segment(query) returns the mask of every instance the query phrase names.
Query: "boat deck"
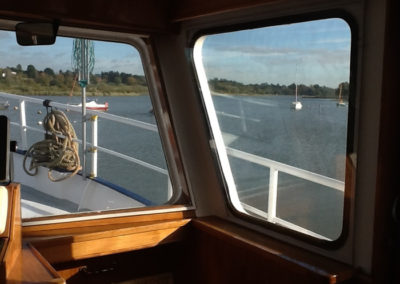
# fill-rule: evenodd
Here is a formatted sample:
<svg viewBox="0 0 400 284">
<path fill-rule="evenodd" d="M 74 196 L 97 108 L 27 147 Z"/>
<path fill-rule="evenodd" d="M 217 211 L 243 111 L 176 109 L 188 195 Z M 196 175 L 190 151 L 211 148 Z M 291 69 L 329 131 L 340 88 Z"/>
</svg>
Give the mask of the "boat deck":
<svg viewBox="0 0 400 284">
<path fill-rule="evenodd" d="M 45 216 L 53 215 L 66 214 L 86 210 L 79 210 L 78 204 L 72 202 L 64 199 L 57 198 L 48 194 L 44 193 L 33 188 L 25 185 L 21 185 L 21 209 L 23 218 L 29 218 Z"/>
</svg>

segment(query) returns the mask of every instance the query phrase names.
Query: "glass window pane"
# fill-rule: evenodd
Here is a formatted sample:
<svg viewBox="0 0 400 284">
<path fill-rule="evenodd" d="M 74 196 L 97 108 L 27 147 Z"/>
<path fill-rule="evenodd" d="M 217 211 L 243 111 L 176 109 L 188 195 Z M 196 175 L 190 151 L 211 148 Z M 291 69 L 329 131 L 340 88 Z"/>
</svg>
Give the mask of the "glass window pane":
<svg viewBox="0 0 400 284">
<path fill-rule="evenodd" d="M 341 19 L 328 19 L 215 34 L 199 38 L 194 47 L 194 58 L 203 95 L 223 171 L 228 185 L 228 194 L 233 204 L 238 211 L 323 239 L 334 240 L 340 236 L 342 230 L 345 180 L 349 90 L 351 32 L 347 23 Z"/>
<path fill-rule="evenodd" d="M 12 139 L 18 141 L 20 151 L 28 150 L 34 144 L 44 139 L 43 119 L 51 110 L 60 110 L 67 116 L 77 135 L 81 166 L 84 159 L 82 144 L 84 129 L 82 121 L 86 119 L 86 175 L 91 178 L 85 180 L 78 175 L 64 181 L 52 183 L 47 178 L 47 169 L 40 166 L 38 175 L 34 177 L 27 176 L 22 169 L 23 155 L 15 154 L 15 182 L 22 182 L 22 214 L 24 218 L 31 217 L 147 206 L 165 204 L 173 196 L 172 188 L 143 68 L 138 50 L 130 44 L 103 41 L 58 37 L 54 45 L 46 46 L 18 46 L 13 32 L 0 31 L 0 103 L 7 102 L 8 108 L 0 108 L 0 114 L 8 116 L 12 122 L 11 133 Z M 87 97 L 86 101 L 87 117 L 83 120 L 82 111 L 82 95 L 84 91 Z M 56 178 L 70 174 L 61 168 L 52 172 Z M 51 104 L 58 104 L 47 109 L 42 104 L 42 100 L 51 100 Z M 27 166 L 29 169 L 31 158 L 27 157 Z M 86 67 L 88 75 L 83 72 Z"/>
</svg>

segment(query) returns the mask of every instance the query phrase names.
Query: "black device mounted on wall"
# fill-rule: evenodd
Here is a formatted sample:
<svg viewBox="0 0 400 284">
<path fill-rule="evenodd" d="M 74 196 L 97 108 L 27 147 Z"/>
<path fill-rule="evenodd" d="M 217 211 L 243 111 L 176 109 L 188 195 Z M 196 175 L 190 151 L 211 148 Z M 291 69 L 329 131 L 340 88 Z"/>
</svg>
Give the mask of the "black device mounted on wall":
<svg viewBox="0 0 400 284">
<path fill-rule="evenodd" d="M 10 124 L 8 118 L 2 115 L 0 117 L 0 185 L 7 185 L 11 182 L 13 169 L 12 168 L 12 160 L 10 152 L 11 145 L 10 142 Z"/>
</svg>

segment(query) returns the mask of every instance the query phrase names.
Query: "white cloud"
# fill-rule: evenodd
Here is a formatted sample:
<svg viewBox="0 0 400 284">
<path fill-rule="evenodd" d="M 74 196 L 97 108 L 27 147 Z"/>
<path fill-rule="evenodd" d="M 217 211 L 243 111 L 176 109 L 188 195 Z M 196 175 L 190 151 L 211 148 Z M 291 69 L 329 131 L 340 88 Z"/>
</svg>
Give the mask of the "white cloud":
<svg viewBox="0 0 400 284">
<path fill-rule="evenodd" d="M 306 84 L 318 84 L 336 87 L 338 83 L 349 80 L 349 63 L 350 57 L 349 50 L 338 50 L 316 49 L 311 50 L 297 49 L 287 49 L 255 48 L 241 47 L 239 48 L 229 48 L 225 51 L 208 52 L 203 58 L 208 77 L 211 78 L 224 78 L 239 81 L 245 83 L 259 83 L 290 84 L 294 82 Z"/>
</svg>

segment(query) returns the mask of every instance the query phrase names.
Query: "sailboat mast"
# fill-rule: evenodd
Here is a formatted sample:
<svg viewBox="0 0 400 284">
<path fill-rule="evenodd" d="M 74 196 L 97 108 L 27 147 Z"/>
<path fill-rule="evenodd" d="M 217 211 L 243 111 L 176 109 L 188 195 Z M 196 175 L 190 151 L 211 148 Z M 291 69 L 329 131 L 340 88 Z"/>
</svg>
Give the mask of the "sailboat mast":
<svg viewBox="0 0 400 284">
<path fill-rule="evenodd" d="M 297 97 L 298 91 L 298 87 L 296 83 L 295 87 L 296 85 L 295 90 L 295 101 L 297 102 L 298 101 Z"/>
</svg>

